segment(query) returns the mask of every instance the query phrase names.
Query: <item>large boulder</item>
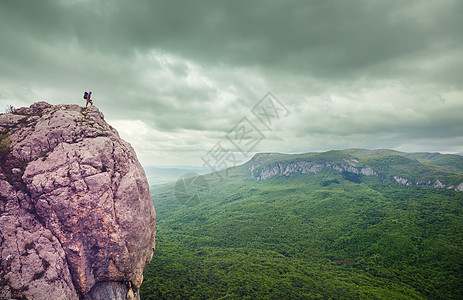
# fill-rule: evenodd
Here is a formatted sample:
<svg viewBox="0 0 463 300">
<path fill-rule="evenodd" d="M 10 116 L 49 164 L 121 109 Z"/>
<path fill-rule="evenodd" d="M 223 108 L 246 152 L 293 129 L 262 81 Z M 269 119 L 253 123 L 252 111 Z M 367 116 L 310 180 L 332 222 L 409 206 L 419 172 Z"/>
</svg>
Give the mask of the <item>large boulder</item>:
<svg viewBox="0 0 463 300">
<path fill-rule="evenodd" d="M 132 147 L 120 138 L 116 130 L 104 121 L 103 114 L 94 106 L 85 109 L 75 105 L 61 105 L 53 106 L 43 101 L 0 116 L 0 299 L 20 298 L 24 295 L 31 299 L 138 299 L 138 291 L 143 279 L 143 271 L 152 258 L 155 242 L 155 213 L 144 171 Z"/>
</svg>

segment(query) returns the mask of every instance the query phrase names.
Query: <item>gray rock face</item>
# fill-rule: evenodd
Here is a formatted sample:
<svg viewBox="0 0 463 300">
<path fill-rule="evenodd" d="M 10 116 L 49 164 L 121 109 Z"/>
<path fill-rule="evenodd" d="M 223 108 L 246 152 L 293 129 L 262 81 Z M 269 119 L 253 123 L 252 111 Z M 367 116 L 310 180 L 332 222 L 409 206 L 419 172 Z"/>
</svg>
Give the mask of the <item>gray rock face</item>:
<svg viewBox="0 0 463 300">
<path fill-rule="evenodd" d="M 340 172 L 345 171 L 350 173 L 366 175 L 369 176 L 376 175 L 376 172 L 368 166 L 360 167 L 355 166 L 353 162 L 340 163 L 334 162 L 317 163 L 308 161 L 298 161 L 296 162 L 279 162 L 273 163 L 262 168 L 257 167 L 252 162 L 250 165 L 250 170 L 253 178 L 258 181 L 267 179 L 273 176 L 288 176 L 292 173 L 300 173 L 304 174 L 313 173 L 317 173 L 326 168 L 332 169 Z"/>
<path fill-rule="evenodd" d="M 352 158 L 343 160 L 343 162 L 335 161 L 316 162 L 310 161 L 287 161 L 275 162 L 274 156 L 278 154 L 268 153 L 263 153 L 261 154 L 256 154 L 251 160 L 249 164 L 249 170 L 253 179 L 257 181 L 264 180 L 274 176 L 289 176 L 293 173 L 300 173 L 305 174 L 314 173 L 318 173 L 325 169 L 330 169 L 342 172 L 346 172 L 355 174 L 359 174 L 367 176 L 378 176 L 377 172 L 367 165 L 362 166 L 358 166 L 358 161 Z M 449 189 L 455 189 L 455 191 L 463 191 L 463 182 L 456 187 L 453 185 L 446 186 L 441 179 L 432 180 L 420 180 L 413 184 L 409 179 L 399 176 L 391 176 L 397 183 L 408 186 L 416 185 L 417 186 L 424 186 L 432 188 Z"/>
<path fill-rule="evenodd" d="M 456 191 L 463 191 L 463 183 L 461 183 L 458 187 L 454 188 L 456 187 L 453 185 L 446 186 L 445 184 L 440 181 L 442 180 L 437 179 L 434 183 L 430 180 L 420 180 L 415 183 L 416 186 L 421 186 L 433 188 L 438 188 L 442 189 L 446 188 L 449 189 L 453 189 Z M 408 186 L 412 185 L 412 184 L 408 179 L 398 176 L 393 176 L 394 180 L 398 183 Z"/>
<path fill-rule="evenodd" d="M 431 186 L 434 188 L 445 188 L 446 185 L 441 182 L 440 180 L 436 180 L 434 184 Z"/>
<path fill-rule="evenodd" d="M 398 183 L 409 186 L 411 185 L 411 183 L 408 179 L 398 176 L 393 176 L 394 180 Z"/>
<path fill-rule="evenodd" d="M 95 106 L 84 109 L 76 105 L 65 105 L 51 106 L 43 101 L 18 110 L 13 114 L 0 114 L 0 267 L 0 298 L 27 296 L 32 299 L 138 299 L 138 291 L 143 279 L 143 271 L 151 259 L 154 248 L 155 232 L 155 213 L 145 174 L 131 146 L 120 138 L 115 130 L 105 122 L 102 114 Z"/>
</svg>

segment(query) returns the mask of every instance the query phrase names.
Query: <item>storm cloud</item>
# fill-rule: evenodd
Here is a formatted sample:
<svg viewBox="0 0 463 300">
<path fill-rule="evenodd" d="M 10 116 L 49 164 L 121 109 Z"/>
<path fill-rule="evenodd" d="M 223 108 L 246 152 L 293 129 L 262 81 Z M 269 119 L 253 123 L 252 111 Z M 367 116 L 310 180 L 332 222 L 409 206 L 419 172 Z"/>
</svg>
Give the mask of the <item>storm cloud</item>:
<svg viewBox="0 0 463 300">
<path fill-rule="evenodd" d="M 236 152 L 225 136 L 242 117 L 252 120 L 251 108 L 270 90 L 290 111 L 289 115 L 275 122 L 272 130 L 261 128 L 265 138 L 252 151 L 301 152 L 357 147 L 372 148 L 390 148 L 407 151 L 463 152 L 463 29 L 463 3 L 458 1 L 200 1 L 0 1 L 0 105 L 27 106 L 42 99 L 53 104 L 83 103 L 83 90 L 92 90 L 95 103 L 126 140 L 132 143 L 144 164 L 171 165 L 202 165 L 201 157 L 219 142 Z"/>
</svg>

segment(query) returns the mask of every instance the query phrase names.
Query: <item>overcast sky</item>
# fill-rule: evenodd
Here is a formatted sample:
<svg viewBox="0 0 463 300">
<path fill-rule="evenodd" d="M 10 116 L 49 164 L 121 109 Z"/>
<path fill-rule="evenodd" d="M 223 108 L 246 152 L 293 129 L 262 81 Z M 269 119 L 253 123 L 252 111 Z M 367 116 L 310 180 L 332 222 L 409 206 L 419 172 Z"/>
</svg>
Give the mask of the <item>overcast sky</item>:
<svg viewBox="0 0 463 300">
<path fill-rule="evenodd" d="M 255 152 L 274 152 L 293 153 L 351 148 L 388 148 L 405 151 L 437 151 L 447 153 L 463 153 L 463 1 L 274 1 L 218 1 L 214 0 L 194 1 L 91 1 L 83 0 L 35 1 L 1 0 L 0 5 L 0 111 L 8 105 L 20 107 L 44 100 L 52 104 L 84 104 L 83 92 L 91 90 L 95 104 L 125 140 L 130 141 L 143 165 L 171 166 L 200 165 L 214 154 L 234 154 L 237 161 L 246 161 Z M 251 110 L 265 112 L 260 107 L 271 107 L 272 102 L 277 110 L 260 119 Z M 248 139 L 238 140 L 240 128 L 245 128 Z M 259 103 L 268 92 L 272 94 Z"/>
</svg>

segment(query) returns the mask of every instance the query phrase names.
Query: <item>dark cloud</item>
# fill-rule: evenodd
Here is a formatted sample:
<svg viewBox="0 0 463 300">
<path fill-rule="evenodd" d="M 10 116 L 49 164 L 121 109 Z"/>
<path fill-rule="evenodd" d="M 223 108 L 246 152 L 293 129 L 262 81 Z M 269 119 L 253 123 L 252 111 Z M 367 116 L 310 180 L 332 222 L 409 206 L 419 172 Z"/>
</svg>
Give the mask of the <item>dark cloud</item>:
<svg viewBox="0 0 463 300">
<path fill-rule="evenodd" d="M 291 109 L 292 115 L 280 125 L 289 129 L 281 131 L 286 136 L 269 136 L 265 144 L 277 151 L 285 151 L 284 141 L 299 146 L 286 149 L 322 147 L 367 146 L 397 147 L 403 150 L 417 140 L 423 148 L 427 137 L 431 146 L 445 140 L 441 150 L 462 152 L 458 145 L 462 124 L 460 120 L 463 75 L 463 5 L 461 1 L 445 0 L 437 2 L 411 1 L 243 1 L 143 1 L 131 2 L 119 0 L 19 1 L 4 0 L 0 5 L 0 104 L 28 105 L 31 101 L 44 100 L 54 103 L 73 103 L 81 101 L 81 91 L 90 89 L 94 91 L 95 102 L 112 120 L 133 120 L 136 128 L 152 128 L 156 134 L 173 132 L 177 140 L 195 133 L 202 146 L 215 144 L 211 137 L 224 135 L 268 90 L 273 90 Z M 185 144 L 173 142 L 168 148 L 172 151 L 184 150 Z"/>
<path fill-rule="evenodd" d="M 461 30 L 463 23 L 460 17 L 463 12 L 463 3 L 456 1 L 444 1 L 437 3 L 424 3 L 420 1 L 314 1 L 244 1 L 222 2 L 210 1 L 138 1 L 136 5 L 125 1 L 7 1 L 2 3 L 2 20 L 19 33 L 34 36 L 48 42 L 77 38 L 80 46 L 104 52 L 130 53 L 135 49 L 142 51 L 154 48 L 163 49 L 172 53 L 211 64 L 275 66 L 290 71 L 298 70 L 320 76 L 347 75 L 400 59 L 412 58 L 434 48 L 438 44 L 446 44 L 450 47 L 461 47 L 463 34 Z"/>
</svg>

